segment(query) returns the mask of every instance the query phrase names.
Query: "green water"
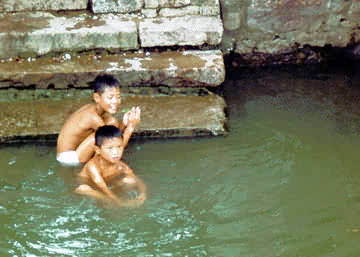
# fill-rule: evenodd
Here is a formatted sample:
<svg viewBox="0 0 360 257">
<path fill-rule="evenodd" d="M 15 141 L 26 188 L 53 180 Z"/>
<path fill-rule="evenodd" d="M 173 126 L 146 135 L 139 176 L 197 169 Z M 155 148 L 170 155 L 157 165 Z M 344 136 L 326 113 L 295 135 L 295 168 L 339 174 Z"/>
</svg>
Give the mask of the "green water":
<svg viewBox="0 0 360 257">
<path fill-rule="evenodd" d="M 147 256 L 160 256 L 271 257 L 275 256 L 294 257 L 352 257 L 360 255 L 360 161 L 358 154 L 360 147 L 360 81 L 353 74 L 316 71 L 310 75 L 297 71 L 258 71 L 247 76 L 241 75 L 226 83 L 224 94 L 229 107 L 229 133 L 227 137 L 168 140 L 134 140 L 125 152 L 125 160 L 145 182 L 149 189 L 149 199 L 142 208 L 134 209 L 108 209 L 92 200 L 72 194 L 73 179 L 71 171 L 59 167 L 55 160 L 55 145 L 46 146 L 28 145 L 0 147 L 1 176 L 0 181 L 0 256 Z"/>
</svg>

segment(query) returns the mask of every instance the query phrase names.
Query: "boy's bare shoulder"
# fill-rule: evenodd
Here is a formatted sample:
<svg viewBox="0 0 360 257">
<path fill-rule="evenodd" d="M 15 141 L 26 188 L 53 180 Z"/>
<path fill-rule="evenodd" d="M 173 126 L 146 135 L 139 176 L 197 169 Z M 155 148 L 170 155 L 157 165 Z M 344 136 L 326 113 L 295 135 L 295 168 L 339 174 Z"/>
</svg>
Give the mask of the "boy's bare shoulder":
<svg viewBox="0 0 360 257">
<path fill-rule="evenodd" d="M 87 104 L 79 109 L 70 116 L 68 120 L 69 123 L 76 123 L 81 126 L 86 125 L 90 125 L 90 127 L 93 123 L 96 125 L 95 127 L 103 125 L 104 123 L 103 119 L 97 114 L 95 105 L 93 104 Z"/>
<path fill-rule="evenodd" d="M 86 163 L 79 174 L 79 176 L 84 177 L 90 177 L 90 173 L 95 171 L 96 172 L 100 172 L 100 170 L 97 163 L 94 158 L 92 158 Z"/>
</svg>

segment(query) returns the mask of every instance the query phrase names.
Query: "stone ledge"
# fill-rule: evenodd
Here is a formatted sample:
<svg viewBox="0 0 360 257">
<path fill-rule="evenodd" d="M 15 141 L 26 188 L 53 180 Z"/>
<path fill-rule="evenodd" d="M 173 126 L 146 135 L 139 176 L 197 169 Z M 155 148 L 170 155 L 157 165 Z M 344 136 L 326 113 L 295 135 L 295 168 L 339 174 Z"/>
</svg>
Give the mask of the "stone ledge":
<svg viewBox="0 0 360 257">
<path fill-rule="evenodd" d="M 138 41 L 138 33 L 135 18 L 126 17 L 112 14 L 106 15 L 93 16 L 85 13 L 75 17 L 67 16 L 56 16 L 52 14 L 44 12 L 36 12 L 32 13 L 0 14 L 0 59 L 19 56 L 37 56 L 55 52 L 64 52 L 69 51 L 73 52 L 82 51 L 89 49 L 116 49 L 129 50 L 139 48 Z"/>
<path fill-rule="evenodd" d="M 0 62 L 0 88 L 15 87 L 25 87 L 32 86 L 38 88 L 58 88 L 77 87 L 90 87 L 87 83 L 91 81 L 98 75 L 104 73 L 113 74 L 120 82 L 124 86 L 137 86 L 141 85 L 152 86 L 156 86 L 160 85 L 172 87 L 179 87 L 190 86 L 194 87 L 205 86 L 218 86 L 225 80 L 225 70 L 222 53 L 218 50 L 200 51 L 180 51 L 156 53 L 143 52 L 113 55 L 81 55 L 75 56 L 65 55 L 61 57 L 44 57 L 36 59 L 23 59 L 15 61 L 6 61 Z"/>
<path fill-rule="evenodd" d="M 148 137 L 152 138 L 165 137 L 180 137 L 209 136 L 226 135 L 225 126 L 226 119 L 224 111 L 225 105 L 223 98 L 209 92 L 207 95 L 199 96 L 195 95 L 191 96 L 139 96 L 131 95 L 123 97 L 122 106 L 120 112 L 116 115 L 120 120 L 122 115 L 133 106 L 140 106 L 142 111 L 142 121 L 135 131 L 134 137 Z M 91 101 L 88 97 L 66 97 L 61 100 L 43 99 L 27 101 L 12 101 L 0 102 L 0 107 L 2 111 L 0 117 L 2 124 L 0 128 L 0 143 L 8 143 L 29 141 L 33 141 L 39 138 L 45 140 L 54 141 L 66 118 L 73 112 L 81 106 Z"/>
</svg>

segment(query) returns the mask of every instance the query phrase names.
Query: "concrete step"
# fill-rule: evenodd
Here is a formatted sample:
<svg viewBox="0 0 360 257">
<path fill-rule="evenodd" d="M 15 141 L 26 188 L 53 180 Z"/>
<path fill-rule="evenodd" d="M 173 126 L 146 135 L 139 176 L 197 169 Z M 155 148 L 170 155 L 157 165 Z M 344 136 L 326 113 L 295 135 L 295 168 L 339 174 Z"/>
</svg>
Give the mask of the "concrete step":
<svg viewBox="0 0 360 257">
<path fill-rule="evenodd" d="M 100 14 L 96 15 L 85 12 L 76 13 L 54 14 L 46 12 L 22 12 L 20 13 L 6 13 L 0 14 L 0 59 L 5 59 L 13 57 L 34 57 L 52 53 L 75 52 L 88 51 L 94 49 L 104 49 L 114 51 L 134 50 L 143 47 L 168 46 L 200 46 L 204 44 L 211 45 L 218 45 L 221 41 L 223 30 L 222 22 L 219 15 L 215 16 L 208 16 L 186 15 L 182 17 L 146 18 L 140 15 L 120 14 Z"/>
<path fill-rule="evenodd" d="M 0 14 L 0 58 L 4 58 L 20 56 L 38 56 L 54 52 L 74 51 L 81 51 L 89 49 L 97 49 L 101 48 L 130 50 L 139 48 L 138 39 L 137 26 L 134 18 L 110 14 L 101 16 L 94 16 L 84 13 L 73 16 L 60 15 L 56 16 L 50 13 L 44 12 L 25 12 L 23 13 L 16 13 Z"/>
<path fill-rule="evenodd" d="M 139 95 L 123 94 L 121 110 L 116 116 L 121 119 L 122 115 L 133 106 L 140 106 L 142 111 L 142 117 L 140 125 L 136 128 L 134 137 L 183 137 L 224 135 L 226 118 L 224 112 L 225 104 L 224 99 L 204 89 L 199 89 L 191 95 L 185 95 L 186 89 L 182 92 L 178 91 L 174 95 L 167 94 Z M 0 131 L 0 143 L 39 141 L 55 141 L 59 131 L 65 120 L 69 115 L 81 106 L 90 102 L 91 90 L 2 90 L 0 94 L 0 118 L 1 122 Z"/>
<path fill-rule="evenodd" d="M 93 54 L 79 55 L 73 55 L 67 54 L 56 57 L 49 57 L 21 59 L 11 59 L 11 61 L 0 61 L 0 88 L 15 87 L 26 87 L 30 86 L 38 88 L 58 88 L 77 87 L 89 87 L 87 83 L 91 81 L 98 75 L 102 73 L 113 74 L 120 82 L 124 86 L 137 86 L 141 85 L 152 86 L 162 85 L 172 87 L 179 87 L 190 86 L 194 87 L 207 86 L 218 86 L 225 80 L 225 70 L 222 53 L 218 50 L 198 51 L 192 50 L 190 51 L 177 51 L 156 53 L 139 51 L 140 52 L 111 55 L 97 55 Z"/>
</svg>

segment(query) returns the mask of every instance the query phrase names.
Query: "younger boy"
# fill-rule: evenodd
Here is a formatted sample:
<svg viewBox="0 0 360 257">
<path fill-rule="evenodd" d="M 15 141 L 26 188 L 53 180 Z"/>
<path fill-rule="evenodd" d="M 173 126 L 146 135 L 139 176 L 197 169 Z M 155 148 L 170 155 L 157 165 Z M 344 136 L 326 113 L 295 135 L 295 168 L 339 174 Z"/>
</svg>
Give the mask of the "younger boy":
<svg viewBox="0 0 360 257">
<path fill-rule="evenodd" d="M 140 121 L 140 107 L 134 107 L 124 115 L 123 121 L 120 125 L 112 115 L 118 111 L 121 103 L 120 90 L 120 84 L 112 75 L 100 75 L 92 82 L 94 90 L 93 97 L 94 103 L 88 104 L 82 107 L 71 115 L 66 121 L 59 134 L 57 144 L 57 160 L 61 163 L 67 165 L 76 165 L 84 163 L 90 159 L 94 152 L 93 146 L 95 141 L 94 133 L 98 127 L 105 125 L 115 125 L 124 131 L 123 142 L 125 148 L 135 128 Z"/>
<path fill-rule="evenodd" d="M 146 187 L 142 181 L 138 178 L 137 178 L 133 172 L 121 159 L 124 149 L 124 143 L 121 130 L 113 125 L 107 125 L 99 128 L 95 134 L 95 156 L 84 166 L 79 175 L 79 181 L 81 181 L 81 185 L 76 188 L 75 192 L 79 194 L 86 195 L 101 200 L 110 200 L 118 206 L 134 207 L 143 204 L 144 200 L 146 200 Z M 136 187 L 138 192 L 138 198 L 131 200 L 121 200 L 114 192 L 121 190 L 122 191 L 134 190 Z"/>
</svg>

